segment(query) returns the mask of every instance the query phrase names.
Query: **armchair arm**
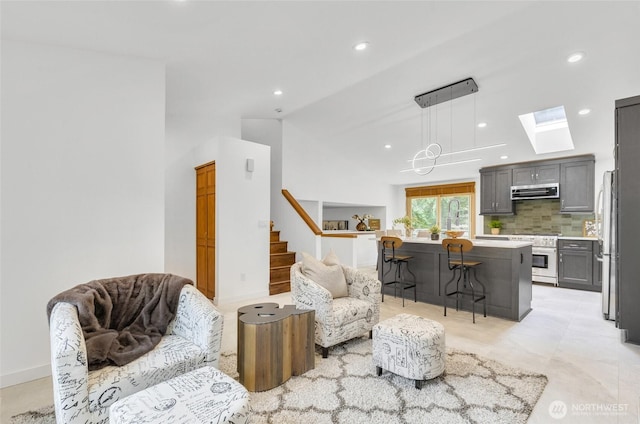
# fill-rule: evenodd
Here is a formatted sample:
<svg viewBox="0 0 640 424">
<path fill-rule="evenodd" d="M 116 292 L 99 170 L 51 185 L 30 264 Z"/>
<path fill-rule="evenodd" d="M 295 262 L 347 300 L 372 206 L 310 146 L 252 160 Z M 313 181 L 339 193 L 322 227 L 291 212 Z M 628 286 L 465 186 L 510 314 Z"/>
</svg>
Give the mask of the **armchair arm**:
<svg viewBox="0 0 640 424">
<path fill-rule="evenodd" d="M 315 320 L 321 322 L 333 322 L 333 297 L 329 291 L 304 275 L 300 271 L 300 264 L 294 264 L 291 268 L 290 277 L 292 298 L 296 307 L 303 309 L 315 309 Z"/>
<path fill-rule="evenodd" d="M 201 348 L 205 353 L 205 364 L 218 368 L 218 365 L 221 347 L 223 326 L 223 314 L 216 309 L 211 300 L 208 299 L 192 285 L 185 285 L 181 290 L 179 303 L 175 318 L 169 326 L 167 330 L 167 334 L 175 334 L 193 342 Z"/>
<path fill-rule="evenodd" d="M 346 266 L 343 266 L 343 270 L 347 281 L 349 297 L 352 297 L 367 301 L 373 304 L 379 304 L 381 301 L 381 282 L 377 279 L 366 274 L 354 268 Z"/>
<path fill-rule="evenodd" d="M 372 315 L 368 321 L 373 325 L 379 322 L 381 298 L 381 292 L 382 284 L 379 280 L 351 267 L 343 266 L 343 269 L 347 283 L 349 296 L 352 297 L 369 302 L 371 306 Z"/>
<path fill-rule="evenodd" d="M 92 422 L 89 408 L 88 371 L 86 346 L 76 308 L 68 303 L 60 302 L 55 305 L 50 315 L 50 338 L 52 378 L 56 420 L 59 423 L 79 423 Z"/>
</svg>

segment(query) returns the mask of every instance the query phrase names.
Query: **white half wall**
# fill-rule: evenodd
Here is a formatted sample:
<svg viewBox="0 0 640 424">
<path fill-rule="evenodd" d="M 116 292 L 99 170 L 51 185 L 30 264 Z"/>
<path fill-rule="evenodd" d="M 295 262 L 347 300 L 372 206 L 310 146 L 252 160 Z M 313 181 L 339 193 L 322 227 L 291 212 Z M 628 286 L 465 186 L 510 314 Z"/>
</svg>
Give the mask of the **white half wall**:
<svg viewBox="0 0 640 424">
<path fill-rule="evenodd" d="M 223 138 L 220 145 L 220 160 L 216 162 L 216 200 L 217 218 L 216 226 L 217 280 L 216 295 L 219 303 L 269 296 L 270 228 L 270 146 L 229 138 Z M 245 168 L 248 157 L 254 160 L 254 171 L 250 172 Z"/>
<path fill-rule="evenodd" d="M 165 68 L 158 62 L 57 47 L 4 41 L 2 45 L 1 218 L 2 244 L 0 262 L 1 311 L 0 383 L 3 387 L 50 375 L 49 332 L 45 305 L 54 295 L 75 285 L 95 279 L 139 273 L 164 272 L 164 168 Z"/>
</svg>

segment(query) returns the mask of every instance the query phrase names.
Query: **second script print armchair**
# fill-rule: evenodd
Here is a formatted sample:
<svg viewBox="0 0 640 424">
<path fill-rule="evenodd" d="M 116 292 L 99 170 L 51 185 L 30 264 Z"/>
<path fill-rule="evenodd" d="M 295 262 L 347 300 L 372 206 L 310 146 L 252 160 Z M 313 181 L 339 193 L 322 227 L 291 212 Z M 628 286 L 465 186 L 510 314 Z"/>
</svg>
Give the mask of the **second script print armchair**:
<svg viewBox="0 0 640 424">
<path fill-rule="evenodd" d="M 298 309 L 315 309 L 315 343 L 322 347 L 322 356 L 326 359 L 330 347 L 345 341 L 370 333 L 373 327 L 379 321 L 381 297 L 381 285 L 380 281 L 354 268 L 341 265 L 346 280 L 348 296 L 333 298 L 331 292 L 302 273 L 302 262 L 298 262 L 291 267 L 290 281 L 292 298 Z"/>
</svg>

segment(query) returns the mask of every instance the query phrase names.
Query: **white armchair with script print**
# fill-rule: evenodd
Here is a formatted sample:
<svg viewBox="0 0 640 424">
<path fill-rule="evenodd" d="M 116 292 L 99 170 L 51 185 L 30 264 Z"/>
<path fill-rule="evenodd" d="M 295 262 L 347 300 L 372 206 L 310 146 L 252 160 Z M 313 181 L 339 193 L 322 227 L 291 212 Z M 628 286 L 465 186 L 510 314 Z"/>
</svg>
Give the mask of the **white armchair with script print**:
<svg viewBox="0 0 640 424">
<path fill-rule="evenodd" d="M 330 290 L 309 276 L 309 266 L 305 267 L 305 263 L 311 261 L 313 266 L 320 266 L 307 257 L 303 257 L 303 261 L 295 264 L 291 268 L 291 273 L 290 277 L 292 298 L 298 309 L 315 309 L 315 343 L 322 347 L 322 354 L 325 359 L 328 355 L 328 348 L 342 342 L 370 333 L 373 327 L 379 321 L 381 297 L 381 284 L 379 280 L 353 268 L 334 263 L 329 263 L 328 268 L 336 267 L 328 272 L 342 277 L 346 283 L 346 289 L 341 292 L 336 290 L 334 285 Z"/>
<path fill-rule="evenodd" d="M 109 406 L 118 400 L 166 380 L 207 365 L 217 367 L 221 347 L 223 316 L 204 295 L 189 283 L 182 288 L 176 314 L 159 344 L 151 351 L 123 366 L 110 366 L 90 371 L 87 364 L 87 350 L 76 307 L 69 303 L 61 302 L 54 305 L 50 318 L 51 361 L 56 422 L 60 424 L 96 424 L 109 422 Z"/>
</svg>

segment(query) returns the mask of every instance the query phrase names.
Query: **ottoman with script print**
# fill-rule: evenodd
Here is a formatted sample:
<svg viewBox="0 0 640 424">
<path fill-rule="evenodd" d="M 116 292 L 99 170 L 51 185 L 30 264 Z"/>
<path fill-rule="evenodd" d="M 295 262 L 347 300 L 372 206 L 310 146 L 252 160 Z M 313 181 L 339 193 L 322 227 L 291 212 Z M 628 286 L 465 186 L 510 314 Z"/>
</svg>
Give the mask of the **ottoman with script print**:
<svg viewBox="0 0 640 424">
<path fill-rule="evenodd" d="M 136 393 L 118 401 L 110 406 L 109 424 L 157 424 L 178 423 L 182 424 L 221 423 L 248 424 L 250 417 L 249 397 L 247 390 L 239 383 L 222 372 L 212 367 L 206 366 L 179 376 Z"/>
<path fill-rule="evenodd" d="M 380 322 L 373 327 L 373 362 L 376 367 L 378 377 L 382 374 L 383 369 L 406 378 L 415 380 L 415 387 L 420 390 L 424 381 L 437 377 L 444 372 L 446 355 L 444 327 L 438 322 L 410 314 L 401 314 Z"/>
</svg>

